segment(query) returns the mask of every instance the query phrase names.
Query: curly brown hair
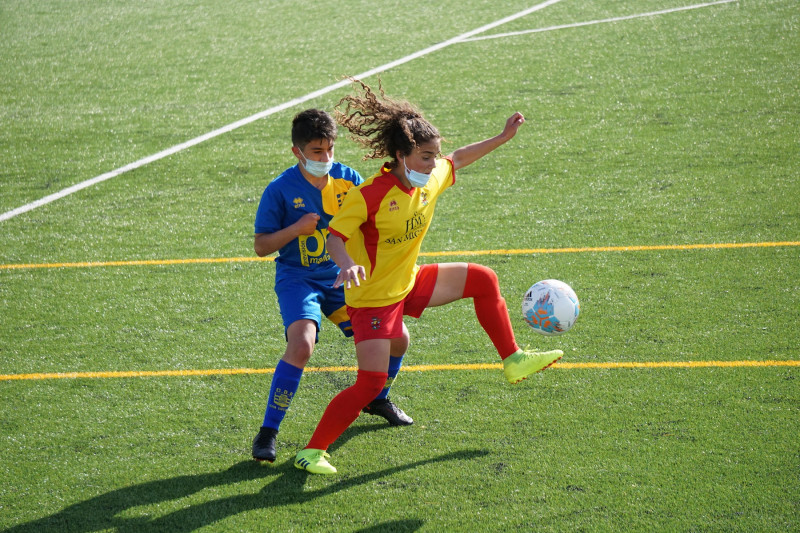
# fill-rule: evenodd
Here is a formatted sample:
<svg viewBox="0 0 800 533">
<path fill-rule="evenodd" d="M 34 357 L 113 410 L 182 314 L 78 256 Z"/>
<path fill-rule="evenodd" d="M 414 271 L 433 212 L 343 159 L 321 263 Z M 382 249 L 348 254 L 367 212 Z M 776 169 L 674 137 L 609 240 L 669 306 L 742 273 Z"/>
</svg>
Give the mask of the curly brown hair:
<svg viewBox="0 0 800 533">
<path fill-rule="evenodd" d="M 437 129 L 424 118 L 419 110 L 406 101 L 392 99 L 387 97 L 379 80 L 379 96 L 367 85 L 358 79 L 350 78 L 354 83 L 360 85 L 360 90 L 357 86 L 354 94 L 343 97 L 334 108 L 335 120 L 350 132 L 350 138 L 371 151 L 363 159 L 376 159 L 390 156 L 393 161 L 386 166 L 393 168 L 397 163 L 397 155 L 398 150 L 403 156 L 409 155 L 416 146 L 437 139 L 442 139 Z M 344 110 L 339 109 L 346 103 Z"/>
</svg>

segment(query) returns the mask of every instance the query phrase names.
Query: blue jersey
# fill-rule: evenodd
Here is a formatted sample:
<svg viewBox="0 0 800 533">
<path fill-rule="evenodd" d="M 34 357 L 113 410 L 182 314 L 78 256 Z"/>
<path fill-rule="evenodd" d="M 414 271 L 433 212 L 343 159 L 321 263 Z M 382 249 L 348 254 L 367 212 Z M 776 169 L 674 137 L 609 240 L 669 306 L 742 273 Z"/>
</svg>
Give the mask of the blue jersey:
<svg viewBox="0 0 800 533">
<path fill-rule="evenodd" d="M 285 276 L 308 276 L 318 279 L 330 278 L 335 279 L 339 269 L 329 256 L 326 247 L 329 222 L 338 211 L 348 190 L 364 181 L 356 170 L 340 163 L 335 163 L 328 175 L 328 184 L 320 191 L 306 180 L 297 165 L 289 168 L 267 185 L 262 196 L 255 219 L 255 233 L 273 233 L 291 225 L 308 213 L 315 213 L 319 215 L 316 231 L 311 235 L 302 235 L 282 247 L 276 260 L 276 284 Z"/>
</svg>

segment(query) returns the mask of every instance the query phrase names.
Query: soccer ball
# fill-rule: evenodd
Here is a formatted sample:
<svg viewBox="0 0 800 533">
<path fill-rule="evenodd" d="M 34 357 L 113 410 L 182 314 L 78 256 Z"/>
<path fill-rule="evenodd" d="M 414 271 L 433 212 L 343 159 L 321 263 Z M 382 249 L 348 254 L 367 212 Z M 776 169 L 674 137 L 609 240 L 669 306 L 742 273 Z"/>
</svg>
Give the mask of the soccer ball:
<svg viewBox="0 0 800 533">
<path fill-rule="evenodd" d="M 580 312 L 580 303 L 573 289 L 567 284 L 561 281 L 551 279 L 537 282 L 526 291 L 522 301 L 522 312 L 526 323 L 538 333 L 549 336 L 562 334 L 570 329 L 576 321 Z"/>
</svg>

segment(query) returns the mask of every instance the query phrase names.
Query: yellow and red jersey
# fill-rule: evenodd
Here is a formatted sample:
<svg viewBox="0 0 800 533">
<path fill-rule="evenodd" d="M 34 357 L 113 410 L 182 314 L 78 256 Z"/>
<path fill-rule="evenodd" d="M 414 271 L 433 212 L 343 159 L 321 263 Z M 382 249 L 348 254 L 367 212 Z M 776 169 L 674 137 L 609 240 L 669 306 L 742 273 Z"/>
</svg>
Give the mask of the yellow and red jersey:
<svg viewBox="0 0 800 533">
<path fill-rule="evenodd" d="M 451 159 L 439 159 L 427 184 L 421 188 L 408 188 L 384 166 L 379 173 L 369 178 L 361 185 L 349 191 L 339 211 L 329 224 L 329 231 L 345 240 L 347 251 L 354 261 L 366 269 L 367 280 L 361 282 L 359 287 L 352 287 L 345 291 L 346 303 L 352 307 L 381 307 L 401 301 L 412 289 L 417 269 L 416 261 L 425 235 L 431 223 L 437 199 L 442 192 L 455 183 L 455 170 Z"/>
</svg>

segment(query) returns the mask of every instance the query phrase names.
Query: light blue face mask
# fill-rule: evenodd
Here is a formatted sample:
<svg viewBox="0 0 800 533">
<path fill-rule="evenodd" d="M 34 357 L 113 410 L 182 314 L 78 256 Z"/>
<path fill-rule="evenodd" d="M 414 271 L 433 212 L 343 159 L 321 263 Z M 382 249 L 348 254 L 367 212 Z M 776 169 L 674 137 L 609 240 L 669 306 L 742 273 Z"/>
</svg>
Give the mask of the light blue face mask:
<svg viewBox="0 0 800 533">
<path fill-rule="evenodd" d="M 333 165 L 333 159 L 326 162 L 322 162 L 310 160 L 308 160 L 301 151 L 301 155 L 304 161 L 302 163 L 305 169 L 312 175 L 316 177 L 322 177 L 326 176 L 331 169 Z"/>
<path fill-rule="evenodd" d="M 429 180 L 431 175 L 422 173 L 408 168 L 405 161 L 403 157 L 403 161 L 405 168 L 406 177 L 413 187 L 419 188 L 423 187 L 427 184 Z"/>
</svg>

